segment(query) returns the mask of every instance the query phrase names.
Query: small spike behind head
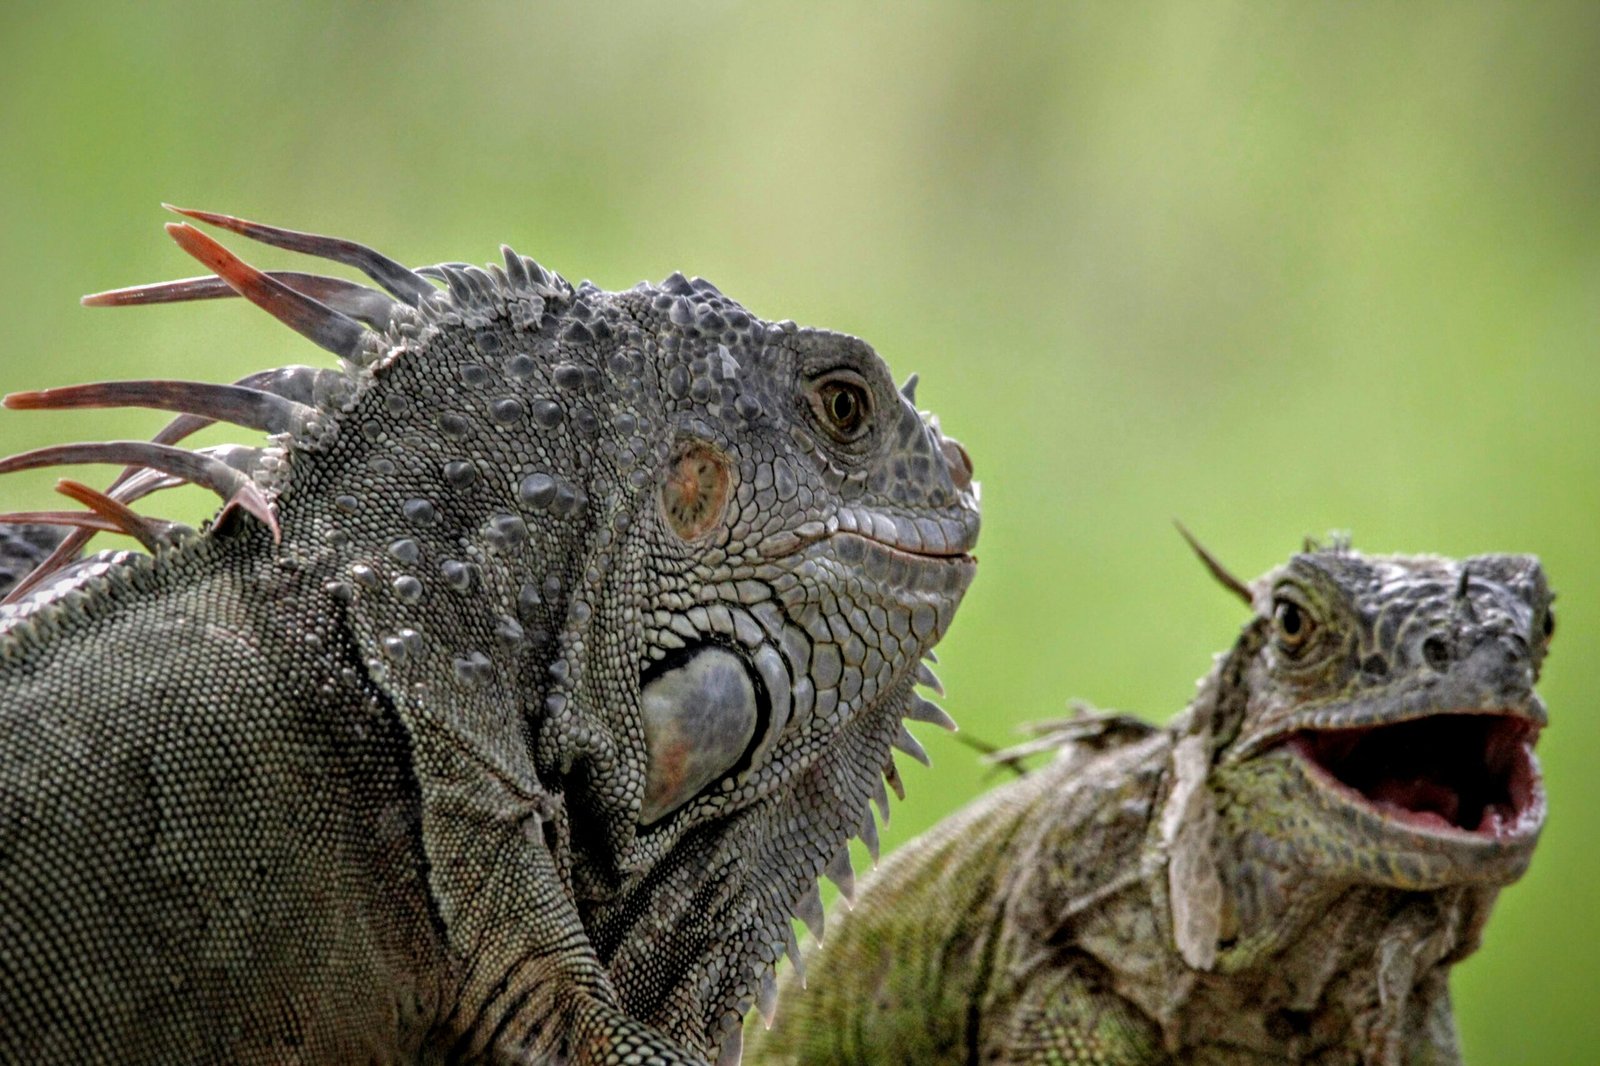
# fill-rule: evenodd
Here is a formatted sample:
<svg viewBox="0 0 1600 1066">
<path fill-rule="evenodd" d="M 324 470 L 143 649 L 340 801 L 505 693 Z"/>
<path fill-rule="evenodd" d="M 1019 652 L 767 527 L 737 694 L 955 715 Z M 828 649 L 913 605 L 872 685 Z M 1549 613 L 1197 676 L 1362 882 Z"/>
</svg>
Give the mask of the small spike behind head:
<svg viewBox="0 0 1600 1066">
<path fill-rule="evenodd" d="M 466 307 L 478 302 L 475 291 L 468 273 L 469 265 L 462 263 L 443 263 L 418 269 L 425 276 L 438 278 L 447 284 L 450 297 L 457 306 Z"/>
<path fill-rule="evenodd" d="M 370 248 L 351 241 L 271 226 L 217 213 L 181 208 L 163 203 L 165 208 L 181 215 L 231 231 L 269 245 L 326 259 L 358 269 L 389 292 L 413 307 L 418 306 L 436 291 L 432 285 L 402 264 Z"/>
<path fill-rule="evenodd" d="M 185 223 L 167 223 L 166 230 L 183 249 L 214 272 L 242 295 L 320 347 L 344 358 L 357 359 L 370 333 L 356 320 L 275 280 L 236 257 L 222 245 L 197 229 Z"/>
<path fill-rule="evenodd" d="M 1227 589 L 1239 597 L 1248 607 L 1253 606 L 1253 595 L 1248 585 L 1229 572 L 1187 529 L 1182 523 L 1174 519 L 1174 524 L 1178 531 L 1213 577 Z"/>
<path fill-rule="evenodd" d="M 917 386 L 919 382 L 919 376 L 913 372 L 900 387 L 899 391 L 904 398 L 914 406 L 916 401 L 915 396 Z"/>
<path fill-rule="evenodd" d="M 0 606 L 23 599 L 34 587 L 78 557 L 82 549 L 97 532 L 111 531 L 97 515 L 95 523 L 74 520 L 68 523 L 74 528 L 51 553 L 17 583 L 0 602 Z M 158 491 L 188 483 L 183 479 L 142 467 L 127 467 L 113 482 L 104 495 L 120 503 L 128 503 Z M 88 512 L 71 512 L 84 517 Z"/>
<path fill-rule="evenodd" d="M 508 282 L 514 289 L 526 289 L 530 287 L 530 278 L 522 257 L 508 245 L 502 244 L 500 248 L 504 262 L 504 267 Z"/>
<path fill-rule="evenodd" d="M 3 406 L 13 409 L 47 409 L 143 407 L 193 414 L 214 421 L 221 421 L 272 434 L 291 432 L 317 413 L 314 409 L 269 392 L 245 387 L 178 380 L 133 380 L 91 383 L 10 394 L 4 397 Z"/>
<path fill-rule="evenodd" d="M 210 489 L 225 500 L 224 515 L 237 507 L 254 515 L 271 530 L 275 542 L 281 539 L 281 531 L 269 500 L 250 478 L 215 457 L 151 442 L 119 440 L 51 446 L 0 459 L 0 474 L 55 465 L 106 464 L 149 467 Z"/>
<path fill-rule="evenodd" d="M 834 883 L 847 905 L 853 907 L 855 892 L 855 884 L 854 873 L 850 857 L 848 842 L 844 842 L 824 869 L 824 876 Z"/>
</svg>

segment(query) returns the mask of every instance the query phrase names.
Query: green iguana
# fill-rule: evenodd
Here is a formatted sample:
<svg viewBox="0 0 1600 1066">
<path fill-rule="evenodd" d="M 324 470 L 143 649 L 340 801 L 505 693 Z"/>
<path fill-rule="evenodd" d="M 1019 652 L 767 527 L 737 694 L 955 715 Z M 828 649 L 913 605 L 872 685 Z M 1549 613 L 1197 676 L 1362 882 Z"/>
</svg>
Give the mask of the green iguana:
<svg viewBox="0 0 1600 1066">
<path fill-rule="evenodd" d="M 1090 716 L 1063 722 L 1035 746 L 1061 748 L 1054 763 L 988 795 L 891 856 L 810 960 L 811 989 L 785 988 L 775 1026 L 745 1057 L 760 1064 L 906 1064 L 1409 1063 L 1459 1063 L 1447 983 L 1448 968 L 1474 950 L 1498 891 L 1525 871 L 1546 813 L 1533 747 L 1547 714 L 1533 687 L 1552 632 L 1551 595 L 1533 557 L 1366 557 L 1341 549 L 1302 553 L 1250 586 L 1225 578 L 1253 606 L 1255 615 L 1172 726 L 1158 730 L 1126 716 Z"/>
<path fill-rule="evenodd" d="M 615 294 L 571 284 L 506 248 L 503 266 L 407 268 L 360 245 L 199 212 L 180 212 L 249 237 L 359 268 L 383 290 L 314 274 L 257 272 L 186 222 L 167 228 L 214 276 L 85 297 L 112 306 L 242 294 L 341 359 L 340 369 L 279 368 L 228 386 L 169 381 L 96 384 L 10 396 L 14 409 L 139 405 L 184 412 L 154 440 L 49 447 L 0 462 L 0 470 L 107 461 L 127 468 L 108 491 L 61 482 L 89 511 L 30 516 L 79 527 L 6 610 L 0 641 L 0 1060 L 36 1062 L 560 1062 L 608 1064 L 737 1061 L 743 1013 L 774 990 L 771 969 L 792 941 L 790 913 L 820 910 L 815 880 L 871 822 L 895 746 L 920 756 L 901 718 L 949 721 L 913 691 L 974 572 L 978 511 L 970 461 L 863 341 L 758 319 L 706 282 L 676 276 Z M 183 481 L 215 488 L 227 505 L 201 533 L 128 511 L 131 500 Z M 178 449 L 176 440 L 216 419 L 274 434 L 266 448 Z M 67 566 L 89 529 L 139 536 L 152 554 L 122 552 Z"/>
</svg>

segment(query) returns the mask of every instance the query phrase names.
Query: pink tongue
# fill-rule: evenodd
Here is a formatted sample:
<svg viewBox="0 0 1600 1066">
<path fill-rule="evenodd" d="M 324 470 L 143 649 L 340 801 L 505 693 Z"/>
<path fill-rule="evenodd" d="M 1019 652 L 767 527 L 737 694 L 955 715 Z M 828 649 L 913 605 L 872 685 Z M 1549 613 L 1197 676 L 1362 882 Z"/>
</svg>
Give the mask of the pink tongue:
<svg viewBox="0 0 1600 1066">
<path fill-rule="evenodd" d="M 1459 796 L 1454 790 L 1423 777 L 1409 780 L 1391 779 L 1380 782 L 1366 792 L 1370 799 L 1394 813 L 1406 816 L 1411 820 L 1448 827 L 1455 825 L 1459 809 Z"/>
</svg>

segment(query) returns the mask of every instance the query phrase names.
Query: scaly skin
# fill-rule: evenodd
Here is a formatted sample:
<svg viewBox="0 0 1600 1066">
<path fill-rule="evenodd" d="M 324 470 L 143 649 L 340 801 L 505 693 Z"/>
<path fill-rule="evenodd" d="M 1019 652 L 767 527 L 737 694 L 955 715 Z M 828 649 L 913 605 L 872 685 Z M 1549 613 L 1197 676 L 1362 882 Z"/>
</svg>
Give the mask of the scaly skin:
<svg viewBox="0 0 1600 1066">
<path fill-rule="evenodd" d="M 972 576 L 977 502 L 967 456 L 895 389 L 880 358 L 854 337 L 759 320 L 707 284 L 678 277 L 618 294 L 570 284 L 507 250 L 505 268 L 426 267 L 447 289 L 360 247 L 214 216 L 193 216 L 254 237 L 360 266 L 393 295 L 309 274 L 265 278 L 187 225 L 173 236 L 230 285 L 342 358 L 342 370 L 285 369 L 251 377 L 243 391 L 151 382 L 10 397 L 12 407 L 151 405 L 192 412 L 159 438 L 169 443 L 213 416 L 276 432 L 271 448 L 222 451 L 228 467 L 133 444 L 73 447 L 0 463 L 0 471 L 62 459 L 164 464 L 229 496 L 221 517 L 203 533 L 126 514 L 122 504 L 174 480 L 146 469 L 103 494 L 80 486 L 73 496 L 153 547 L 62 569 L 0 615 L 0 1061 L 689 1063 L 737 1056 L 740 1017 L 764 988 L 821 871 L 866 824 L 894 745 L 914 749 L 900 716 L 936 717 L 912 690 Z M 90 297 L 92 303 L 157 302 L 227 294 L 213 278 Z"/>
<path fill-rule="evenodd" d="M 1545 814 L 1531 747 L 1546 714 L 1533 688 L 1550 634 L 1550 595 L 1536 560 L 1488 555 L 1458 563 L 1430 557 L 1366 557 L 1337 549 L 1301 555 L 1252 585 L 1256 616 L 1200 687 L 1196 700 L 1168 729 L 1138 728 L 1122 717 L 1084 717 L 1058 726 L 1056 762 L 984 797 L 886 861 L 807 963 L 809 988 L 785 987 L 774 1029 L 758 1036 L 745 1061 L 758 1064 L 992 1063 L 1069 1066 L 1198 1063 L 1444 1064 L 1460 1062 L 1447 988 L 1448 968 L 1474 950 L 1498 890 L 1525 871 Z"/>
</svg>

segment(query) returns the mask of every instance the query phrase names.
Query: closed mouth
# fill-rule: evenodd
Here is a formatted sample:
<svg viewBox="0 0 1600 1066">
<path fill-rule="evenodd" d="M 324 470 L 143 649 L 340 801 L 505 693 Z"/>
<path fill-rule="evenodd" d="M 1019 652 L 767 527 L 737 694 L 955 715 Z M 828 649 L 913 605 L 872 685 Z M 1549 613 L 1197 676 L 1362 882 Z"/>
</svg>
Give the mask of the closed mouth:
<svg viewBox="0 0 1600 1066">
<path fill-rule="evenodd" d="M 896 518 L 870 511 L 845 508 L 834 518 L 829 534 L 840 539 L 853 535 L 906 555 L 937 559 L 958 559 L 969 558 L 970 549 L 974 546 L 978 530 L 976 514 L 959 516 L 928 516 L 915 519 Z"/>
<path fill-rule="evenodd" d="M 787 556 L 826 542 L 837 545 L 840 555 L 858 561 L 865 546 L 911 562 L 976 563 L 976 558 L 971 552 L 977 540 L 978 526 L 976 514 L 958 517 L 932 517 L 916 519 L 892 518 L 864 511 L 845 510 L 827 522 L 817 521 L 767 537 L 761 543 L 761 551 L 770 558 Z"/>
<path fill-rule="evenodd" d="M 1391 823 L 1421 834 L 1485 841 L 1513 842 L 1534 837 L 1542 824 L 1545 806 L 1537 761 L 1533 754 L 1539 726 L 1528 718 L 1508 713 L 1460 712 L 1431 715 L 1396 723 L 1337 729 L 1307 729 L 1291 734 L 1284 744 L 1348 799 Z"/>
</svg>

